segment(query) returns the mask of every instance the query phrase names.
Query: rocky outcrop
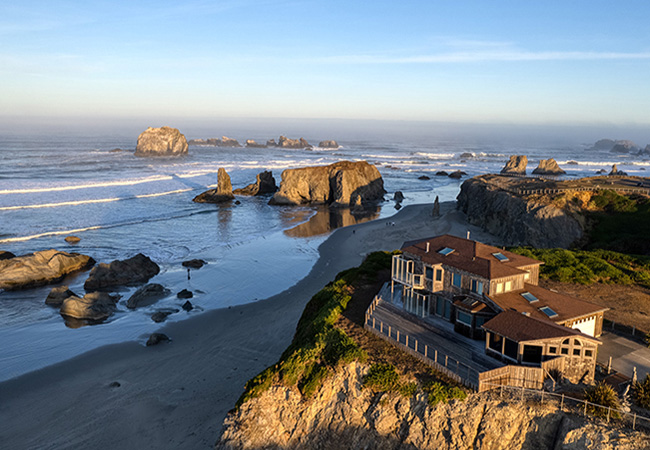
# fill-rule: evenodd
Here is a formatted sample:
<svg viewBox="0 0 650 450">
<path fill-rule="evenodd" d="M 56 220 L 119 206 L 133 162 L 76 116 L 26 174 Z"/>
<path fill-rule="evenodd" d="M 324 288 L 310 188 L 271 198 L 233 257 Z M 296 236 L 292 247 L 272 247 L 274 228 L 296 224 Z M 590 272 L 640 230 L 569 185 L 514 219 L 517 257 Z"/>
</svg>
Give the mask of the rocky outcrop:
<svg viewBox="0 0 650 450">
<path fill-rule="evenodd" d="M 532 174 L 547 175 L 558 175 L 567 174 L 564 170 L 560 168 L 557 162 L 552 158 L 545 160 L 540 160 L 538 167 L 533 170 Z"/>
<path fill-rule="evenodd" d="M 225 147 L 241 147 L 241 144 L 235 139 L 229 138 L 223 135 L 221 139 L 217 138 L 210 138 L 206 140 L 202 139 L 193 139 L 189 141 L 189 145 L 196 146 L 202 146 Z"/>
<path fill-rule="evenodd" d="M 194 202 L 203 203 L 222 203 L 235 199 L 232 190 L 232 186 L 230 178 L 225 169 L 219 167 L 217 177 L 217 188 L 209 190 L 200 194 L 193 199 Z"/>
<path fill-rule="evenodd" d="M 266 145 L 268 147 L 277 147 L 278 144 L 276 143 L 275 139 L 269 139 L 271 140 L 267 140 Z"/>
<path fill-rule="evenodd" d="M 280 136 L 277 146 L 283 148 L 300 149 L 309 148 L 313 147 L 304 139 L 302 137 L 298 139 L 290 139 L 284 136 Z"/>
<path fill-rule="evenodd" d="M 309 167 L 297 169 L 288 169 L 282 172 L 282 181 L 279 190 L 273 197 L 269 203 L 280 205 L 294 205 L 311 203 L 316 204 L 328 204 L 334 206 L 345 206 L 372 203 L 382 199 L 386 192 L 383 187 L 383 180 L 376 167 L 364 161 L 353 162 L 349 161 L 342 161 L 328 166 Z"/>
<path fill-rule="evenodd" d="M 650 144 L 647 144 L 645 148 L 639 151 L 638 155 L 641 156 L 650 156 Z"/>
<path fill-rule="evenodd" d="M 97 321 L 104 320 L 115 312 L 117 302 L 121 297 L 118 295 L 113 295 L 103 292 L 92 292 L 87 294 L 82 298 L 75 296 L 69 297 L 63 301 L 60 311 L 61 315 L 77 319 Z"/>
<path fill-rule="evenodd" d="M 528 160 L 527 156 L 523 155 L 512 155 L 509 160 L 501 171 L 502 174 L 514 174 L 525 175 Z"/>
<path fill-rule="evenodd" d="M 501 238 L 505 245 L 525 245 L 543 248 L 562 247 L 566 248 L 583 236 L 583 227 L 574 217 L 564 210 L 551 204 L 517 195 L 500 187 L 492 177 L 500 178 L 496 176 L 479 176 L 465 181 L 461 186 L 461 190 L 457 198 L 457 207 L 467 214 L 468 221 Z"/>
<path fill-rule="evenodd" d="M 51 249 L 23 256 L 0 260 L 0 289 L 11 290 L 30 288 L 60 282 L 66 275 L 76 272 L 86 270 L 93 266 L 95 262 L 91 257 L 76 253 L 69 253 Z"/>
<path fill-rule="evenodd" d="M 521 402 L 516 396 L 499 398 L 483 394 L 471 394 L 466 400 L 430 406 L 425 395 L 421 393 L 411 396 L 378 392 L 362 387 L 362 381 L 368 367 L 353 363 L 340 368 L 335 375 L 325 380 L 312 398 L 305 401 L 297 389 L 278 385 L 273 386 L 258 397 L 248 401 L 225 419 L 221 437 L 215 446 L 217 450 L 281 449 L 298 448 L 305 450 L 317 449 L 436 450 L 469 449 L 512 450 L 562 449 L 625 450 L 648 448 L 650 440 L 645 434 L 615 427 L 610 428 L 590 422 L 585 418 L 559 411 L 555 404 L 541 404 L 537 402 Z"/>
<path fill-rule="evenodd" d="M 253 148 L 265 148 L 268 146 L 266 145 L 261 143 L 257 143 L 255 140 L 249 139 L 247 140 L 246 141 L 246 147 Z"/>
<path fill-rule="evenodd" d="M 135 293 L 129 298 L 125 306 L 130 309 L 134 309 L 141 307 L 148 306 L 169 295 L 172 292 L 159 284 L 154 283 L 148 284 L 137 289 Z"/>
<path fill-rule="evenodd" d="M 604 150 L 608 151 L 611 150 L 616 143 L 617 142 L 611 139 L 601 139 L 596 142 L 591 148 L 593 150 Z"/>
<path fill-rule="evenodd" d="M 0 251 L 0 261 L 3 260 L 10 259 L 15 257 L 15 254 L 12 253 L 7 251 Z"/>
<path fill-rule="evenodd" d="M 224 147 L 242 147 L 240 143 L 235 139 L 229 138 L 225 136 L 222 136 L 219 146 Z"/>
<path fill-rule="evenodd" d="M 319 148 L 322 148 L 335 149 L 339 148 L 339 144 L 334 140 L 326 140 L 324 141 L 320 141 L 318 145 Z"/>
<path fill-rule="evenodd" d="M 84 289 L 88 291 L 100 290 L 117 286 L 124 286 L 145 283 L 151 278 L 159 273 L 160 269 L 158 265 L 145 255 L 139 253 L 133 257 L 125 260 L 115 260 L 109 264 L 101 263 L 92 269 L 84 285 Z"/>
<path fill-rule="evenodd" d="M 258 174 L 256 178 L 256 182 L 245 187 L 235 190 L 233 194 L 240 195 L 254 196 L 259 195 L 270 194 L 275 193 L 278 189 L 275 179 L 273 176 L 271 171 L 265 171 Z"/>
<path fill-rule="evenodd" d="M 635 143 L 629 140 L 618 140 L 611 149 L 610 152 L 618 154 L 625 154 L 637 152 L 639 148 Z"/>
<path fill-rule="evenodd" d="M 188 152 L 188 144 L 185 137 L 177 128 L 166 127 L 154 128 L 150 127 L 139 135 L 135 153 L 136 156 L 175 156 L 186 155 Z"/>
<path fill-rule="evenodd" d="M 52 289 L 46 298 L 45 303 L 51 306 L 59 307 L 62 305 L 63 301 L 70 297 L 77 296 L 74 292 L 69 289 L 67 285 L 62 285 L 64 286 L 59 286 Z"/>
<path fill-rule="evenodd" d="M 459 179 L 468 174 L 463 171 L 457 170 L 448 175 L 449 178 L 455 179 Z"/>
<path fill-rule="evenodd" d="M 627 176 L 627 173 L 623 171 L 618 170 L 618 169 L 616 164 L 613 164 L 611 172 L 607 175 L 612 176 Z"/>
</svg>

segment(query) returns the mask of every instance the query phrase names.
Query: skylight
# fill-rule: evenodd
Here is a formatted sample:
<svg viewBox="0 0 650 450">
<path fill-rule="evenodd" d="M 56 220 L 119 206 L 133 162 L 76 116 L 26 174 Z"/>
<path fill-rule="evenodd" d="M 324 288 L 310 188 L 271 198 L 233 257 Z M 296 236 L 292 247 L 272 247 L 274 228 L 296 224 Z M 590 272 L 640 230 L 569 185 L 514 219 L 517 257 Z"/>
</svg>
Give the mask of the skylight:
<svg viewBox="0 0 650 450">
<path fill-rule="evenodd" d="M 523 292 L 525 293 L 521 293 L 521 296 L 526 299 L 529 303 L 533 303 L 539 301 L 539 299 L 529 292 Z"/>
<path fill-rule="evenodd" d="M 510 259 L 500 252 L 497 252 L 492 254 L 498 261 L 503 262 L 510 261 L 508 260 Z"/>
<path fill-rule="evenodd" d="M 550 318 L 553 318 L 558 316 L 558 314 L 548 306 L 545 306 L 541 308 L 538 309 L 545 314 Z"/>
<path fill-rule="evenodd" d="M 455 251 L 455 249 L 447 247 L 446 247 L 442 249 L 437 253 L 443 254 L 442 255 L 446 256 L 450 254 Z"/>
</svg>

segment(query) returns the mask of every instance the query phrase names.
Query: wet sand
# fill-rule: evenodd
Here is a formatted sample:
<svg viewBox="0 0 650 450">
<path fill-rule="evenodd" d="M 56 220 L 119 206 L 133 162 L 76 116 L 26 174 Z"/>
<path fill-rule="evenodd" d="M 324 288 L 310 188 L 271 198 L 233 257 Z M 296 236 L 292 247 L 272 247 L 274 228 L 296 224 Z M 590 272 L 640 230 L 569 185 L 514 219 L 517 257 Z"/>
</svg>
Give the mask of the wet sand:
<svg viewBox="0 0 650 450">
<path fill-rule="evenodd" d="M 208 312 L 193 318 L 164 326 L 160 331 L 172 339 L 171 343 L 148 348 L 133 342 L 102 347 L 72 359 L 19 377 L 0 384 L 0 447 L 10 449 L 34 448 L 115 449 L 209 449 L 218 440 L 223 420 L 242 392 L 246 381 L 276 361 L 292 339 L 296 324 L 305 305 L 311 297 L 342 270 L 359 265 L 365 255 L 372 251 L 398 249 L 404 241 L 447 233 L 465 237 L 469 229 L 473 239 L 495 244 L 493 238 L 475 227 L 468 225 L 463 214 L 455 210 L 455 201 L 441 204 L 442 217 L 434 219 L 431 215 L 432 205 L 407 206 L 391 218 L 372 221 L 338 229 L 319 248 L 319 258 L 309 274 L 294 286 L 270 298 L 246 305 Z M 269 263 L 273 263 L 273 255 L 268 255 Z"/>
</svg>

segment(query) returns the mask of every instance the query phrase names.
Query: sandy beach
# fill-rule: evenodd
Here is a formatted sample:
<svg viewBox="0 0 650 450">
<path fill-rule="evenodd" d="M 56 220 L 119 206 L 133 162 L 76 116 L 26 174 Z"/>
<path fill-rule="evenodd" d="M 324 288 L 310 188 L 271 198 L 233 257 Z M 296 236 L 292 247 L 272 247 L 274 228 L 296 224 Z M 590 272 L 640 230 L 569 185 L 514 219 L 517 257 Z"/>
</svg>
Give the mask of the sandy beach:
<svg viewBox="0 0 650 450">
<path fill-rule="evenodd" d="M 493 239 L 477 228 L 467 224 L 463 214 L 455 210 L 455 201 L 441 204 L 442 217 L 431 217 L 432 204 L 407 206 L 393 217 L 337 229 L 319 248 L 319 258 L 307 277 L 283 292 L 270 298 L 246 305 L 208 312 L 194 318 L 164 326 L 160 331 L 172 339 L 171 343 L 148 348 L 134 342 L 103 347 L 72 359 L 19 377 L 0 384 L 0 447 L 8 449 L 91 449 L 163 449 L 168 448 L 209 449 L 219 437 L 222 421 L 242 392 L 246 381 L 277 360 L 292 338 L 298 320 L 307 301 L 340 271 L 359 264 L 368 252 L 398 249 L 404 241 L 447 233 L 465 237 L 468 229 L 473 239 L 495 244 Z M 272 264 L 274 255 L 260 255 Z"/>
</svg>

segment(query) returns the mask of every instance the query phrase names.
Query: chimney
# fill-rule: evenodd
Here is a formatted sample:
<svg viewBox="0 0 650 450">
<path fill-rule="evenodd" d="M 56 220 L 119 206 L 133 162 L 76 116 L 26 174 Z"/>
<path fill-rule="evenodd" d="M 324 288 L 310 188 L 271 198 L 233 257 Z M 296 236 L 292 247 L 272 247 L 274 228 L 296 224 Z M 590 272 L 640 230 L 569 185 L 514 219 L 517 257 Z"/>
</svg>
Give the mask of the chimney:
<svg viewBox="0 0 650 450">
<path fill-rule="evenodd" d="M 428 241 L 426 244 L 426 253 L 429 253 L 430 245 L 430 244 Z"/>
<path fill-rule="evenodd" d="M 468 229 L 467 234 L 467 240 L 471 239 L 470 238 L 470 232 Z"/>
</svg>

